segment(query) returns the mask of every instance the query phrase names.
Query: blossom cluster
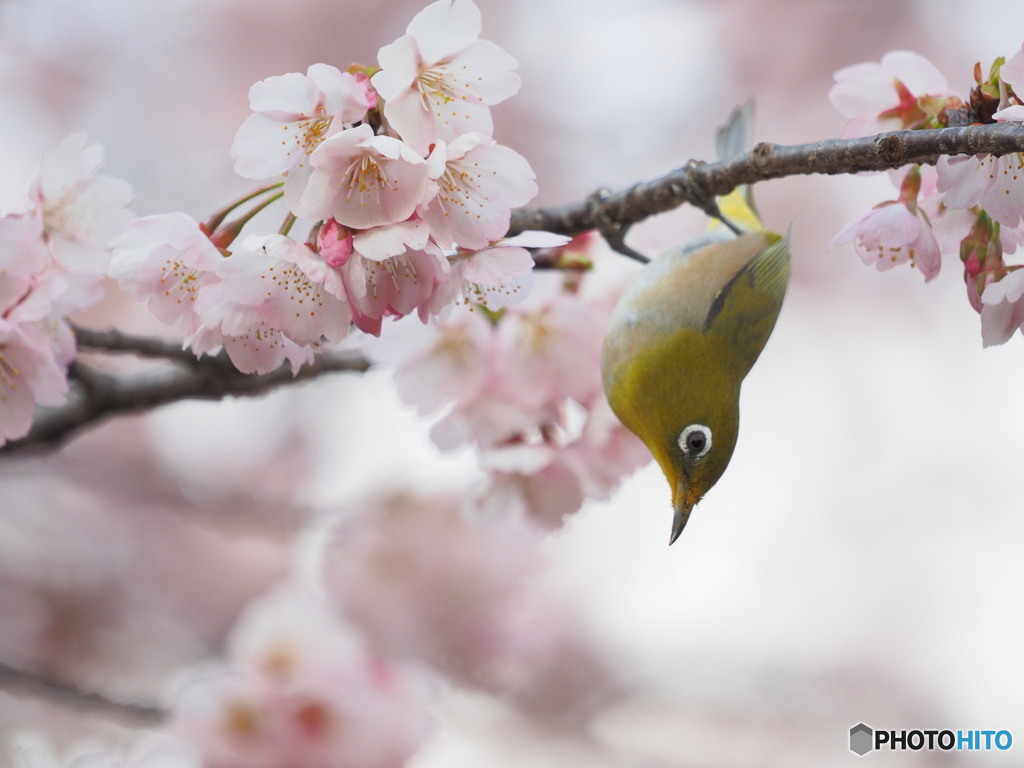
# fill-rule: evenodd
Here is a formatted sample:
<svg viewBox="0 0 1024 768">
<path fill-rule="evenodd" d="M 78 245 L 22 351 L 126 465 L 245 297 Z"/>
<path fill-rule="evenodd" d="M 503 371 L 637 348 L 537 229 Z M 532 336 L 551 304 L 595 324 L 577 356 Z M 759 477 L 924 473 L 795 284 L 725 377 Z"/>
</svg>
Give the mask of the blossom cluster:
<svg viewBox="0 0 1024 768">
<path fill-rule="evenodd" d="M 264 373 L 288 361 L 294 370 L 310 360 L 322 342 L 340 342 L 352 326 L 379 336 L 384 318 L 417 314 L 424 322 L 460 298 L 498 308 L 527 280 L 534 262 L 522 246 L 537 242 L 505 242 L 512 209 L 529 201 L 537 192 L 533 171 L 523 156 L 493 140 L 490 108 L 519 90 L 515 60 L 495 44 L 479 39 L 481 14 L 471 0 L 437 0 L 414 17 L 403 37 L 379 50 L 377 67 L 353 67 L 347 72 L 325 64 L 257 82 L 249 92 L 252 113 L 237 132 L 232 148 L 236 173 L 266 186 L 201 225 L 180 212 L 137 219 L 114 241 L 110 272 L 124 289 L 145 298 L 150 309 L 164 321 L 177 326 L 197 355 L 224 349 L 239 371 Z M 288 216 L 279 233 L 240 235 L 240 228 L 267 205 L 282 198 Z M 236 207 L 262 197 L 251 210 L 231 222 L 225 219 Z M 308 237 L 298 240 L 289 234 L 299 220 L 310 224 Z"/>
<path fill-rule="evenodd" d="M 363 633 L 370 648 L 381 654 L 423 664 L 445 679 L 495 695 L 550 725 L 583 716 L 616 688 L 610 671 L 591 645 L 568 609 L 551 591 L 536 588 L 544 566 L 540 547 L 545 531 L 536 521 L 519 515 L 507 515 L 484 522 L 466 517 L 457 494 L 404 491 L 370 496 L 354 502 L 327 542 L 322 556 L 325 594 Z"/>
<path fill-rule="evenodd" d="M 369 355 L 379 362 L 396 364 L 395 378 L 399 396 L 424 415 L 444 412 L 430 433 L 437 446 L 447 450 L 469 444 L 476 447 L 485 476 L 465 498 L 466 511 L 473 515 L 525 514 L 551 529 L 561 524 L 563 517 L 578 510 L 586 498 L 605 499 L 626 475 L 651 458 L 641 442 L 620 423 L 611 412 L 601 386 L 600 359 L 603 334 L 622 283 L 611 289 L 598 283 L 594 275 L 571 275 L 554 269 L 538 276 L 529 297 L 499 313 L 473 312 L 455 313 L 426 327 L 412 327 L 368 347 Z M 561 251 L 563 255 L 591 248 L 587 236 Z"/>
<path fill-rule="evenodd" d="M 1024 153 L 1014 153 L 1000 157 L 960 155 L 940 157 L 936 167 L 912 166 L 890 174 L 899 191 L 897 198 L 880 204 L 839 231 L 829 247 L 852 242 L 863 261 L 883 271 L 907 262 L 919 269 L 927 282 L 938 274 L 944 254 L 959 253 L 969 301 L 980 314 L 983 345 L 1005 343 L 1018 329 L 1024 333 L 1024 267 L 1005 263 L 1004 254 L 1013 254 L 1024 241 Z M 836 72 L 829 100 L 848 121 L 843 136 L 854 136 L 886 130 L 934 128 L 981 123 L 1024 121 L 1024 46 L 1010 60 L 996 59 L 986 79 L 979 64 L 975 69 L 975 85 L 966 101 L 951 90 L 943 74 L 923 57 L 908 51 L 890 52 L 878 63 L 861 63 Z"/>
<path fill-rule="evenodd" d="M 73 134 L 42 160 L 30 181 L 22 210 L 0 214 L 0 444 L 27 435 L 36 405 L 57 406 L 65 402 L 68 392 L 67 370 L 76 353 L 76 341 L 65 317 L 96 303 L 102 297 L 101 279 L 108 257 L 105 243 L 133 216 L 128 209 L 133 192 L 125 182 L 98 173 L 104 157 L 99 145 L 90 145 L 83 134 Z"/>
<path fill-rule="evenodd" d="M 288 582 L 250 604 L 228 637 L 226 661 L 192 669 L 184 676 L 173 697 L 171 733 L 198 751 L 206 768 L 277 768 L 281 766 L 352 766 L 356 768 L 389 768 L 404 764 L 431 731 L 433 721 L 428 709 L 434 698 L 433 685 L 425 670 L 368 649 L 356 629 L 341 618 L 310 585 Z"/>
</svg>

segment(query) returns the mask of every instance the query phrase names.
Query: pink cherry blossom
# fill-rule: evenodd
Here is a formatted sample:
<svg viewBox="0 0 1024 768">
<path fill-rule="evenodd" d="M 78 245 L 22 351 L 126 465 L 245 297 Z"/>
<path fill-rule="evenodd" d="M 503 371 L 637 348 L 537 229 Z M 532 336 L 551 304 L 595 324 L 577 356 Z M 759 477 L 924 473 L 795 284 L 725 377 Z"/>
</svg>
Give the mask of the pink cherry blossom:
<svg viewBox="0 0 1024 768">
<path fill-rule="evenodd" d="M 422 416 L 434 412 L 451 400 L 471 402 L 481 393 L 494 362 L 490 357 L 498 350 L 492 342 L 492 324 L 480 312 L 457 312 L 442 322 L 418 325 L 412 333 L 406 328 L 406 336 L 412 336 L 411 340 L 396 340 L 397 333 L 390 334 L 368 350 L 375 361 L 401 362 L 395 373 L 395 383 L 400 399 L 415 406 Z M 404 342 L 404 347 L 396 347 Z"/>
<path fill-rule="evenodd" d="M 999 122 L 1024 122 L 1024 105 L 1017 104 L 1006 107 L 997 111 L 993 115 L 993 119 Z"/>
<path fill-rule="evenodd" d="M 109 257 L 106 250 L 107 243 L 133 216 L 127 208 L 134 196 L 131 188 L 125 181 L 96 173 L 103 161 L 103 150 L 98 144 L 88 145 L 85 134 L 72 134 L 43 158 L 29 186 L 29 205 L 41 215 L 44 237 L 54 258 L 67 269 L 103 274 L 106 270 Z"/>
<path fill-rule="evenodd" d="M 417 208 L 436 193 L 436 186 L 428 178 L 429 167 L 423 158 L 400 140 L 389 136 L 375 136 L 370 125 L 361 125 L 334 134 L 323 141 L 310 156 L 311 173 L 301 195 L 289 201 L 296 216 L 314 221 L 333 217 L 340 225 L 361 229 L 403 221 L 409 218 Z"/>
<path fill-rule="evenodd" d="M 40 273 L 35 270 L 43 259 L 34 258 L 40 241 L 27 240 L 27 234 L 35 230 L 32 220 L 18 217 L 2 217 L 0 221 L 0 443 L 22 437 L 29 431 L 36 405 L 56 406 L 64 403 L 68 390 L 66 369 L 76 353 L 74 337 L 64 318 L 68 314 L 85 308 L 97 302 L 102 294 L 97 275 L 75 274 L 53 269 Z"/>
<path fill-rule="evenodd" d="M 1005 62 L 1000 68 L 999 77 L 1001 81 L 1015 89 L 1024 86 L 1024 45 L 1022 45 L 1020 50 Z M 1020 96 L 1024 96 L 1023 92 Z"/>
<path fill-rule="evenodd" d="M 504 238 L 479 251 L 459 251 L 449 259 L 453 264 L 452 273 L 447 286 L 437 294 L 434 308 L 438 311 L 459 297 L 467 304 L 479 304 L 493 311 L 501 310 L 507 302 L 522 300 L 532 283 L 532 272 L 534 261 L 527 248 L 541 248 L 556 247 L 570 241 L 567 237 L 544 232 L 528 231 L 510 238 Z"/>
<path fill-rule="evenodd" d="M 195 669 L 184 679 L 175 701 L 173 731 L 197 746 L 208 768 L 316 768 L 336 765 L 357 768 L 397 768 L 407 761 L 430 731 L 431 720 L 426 709 L 433 696 L 426 677 L 413 668 L 366 650 L 354 630 L 308 587 L 287 584 L 248 606 L 229 637 L 226 665 Z"/>
<path fill-rule="evenodd" d="M 202 327 L 185 342 L 199 356 L 206 354 L 215 354 L 223 348 L 234 366 L 242 373 L 263 374 L 276 370 L 287 360 L 294 376 L 302 366 L 314 362 L 314 351 L 310 346 L 297 344 L 280 331 L 262 323 L 256 311 L 252 310 L 246 313 L 244 309 L 233 305 L 229 311 L 242 316 L 237 324 L 246 326 L 249 330 L 231 334 L 226 333 L 219 327 Z"/>
<path fill-rule="evenodd" d="M 367 88 L 353 75 L 324 64 L 314 64 L 309 67 L 306 74 L 292 73 L 268 78 L 253 85 L 249 93 L 250 108 L 255 112 L 247 118 L 236 135 L 232 148 L 236 172 L 246 178 L 265 179 L 285 173 L 305 164 L 309 156 L 328 134 L 353 125 L 363 119 L 375 100 Z"/>
<path fill-rule="evenodd" d="M 983 155 L 976 156 L 962 155 L 940 157 L 937 163 L 938 177 L 938 190 L 944 194 L 943 201 L 947 207 L 955 209 L 970 208 L 979 205 L 995 220 L 1010 228 L 1016 227 L 1021 221 L 1024 204 L 1024 154 L 1016 153 L 998 157 Z"/>
<path fill-rule="evenodd" d="M 1004 343 L 1010 339 L 1017 330 L 1024 332 L 1024 269 L 1015 269 L 999 280 L 988 284 L 981 296 L 982 307 L 981 312 L 982 342 L 985 347 Z"/>
<path fill-rule="evenodd" d="M 74 335 L 65 319 L 67 315 L 87 308 L 97 303 L 104 296 L 100 277 L 96 275 L 50 270 L 33 280 L 32 290 L 24 295 L 18 304 L 6 313 L 8 319 L 21 323 L 34 323 L 49 339 L 53 353 L 59 365 L 65 368 L 76 356 L 76 344 Z"/>
<path fill-rule="evenodd" d="M 525 410 L 518 404 L 501 397 L 485 394 L 474 399 L 457 401 L 449 413 L 434 425 L 430 433 L 431 439 L 443 450 L 449 450 L 468 444 L 474 444 L 483 449 L 506 443 L 538 429 L 538 422 L 552 415 L 547 412 L 538 419 L 538 414 Z"/>
<path fill-rule="evenodd" d="M 549 528 L 558 525 L 587 498 L 603 498 L 631 471 L 650 458 L 643 445 L 614 418 L 602 394 L 599 375 L 601 339 L 613 303 L 603 290 L 582 290 L 587 281 L 575 282 L 569 291 L 562 275 L 545 274 L 544 289 L 521 305 L 510 307 L 498 318 L 459 307 L 412 335 L 414 344 L 386 338 L 368 348 L 375 360 L 396 363 L 395 379 L 400 397 L 426 415 L 452 405 L 431 430 L 431 437 L 443 451 L 467 444 L 477 447 L 486 475 L 464 499 L 464 508 L 478 517 L 522 514 Z"/>
<path fill-rule="evenodd" d="M 599 309 L 587 301 L 567 293 L 556 294 L 538 306 L 508 308 L 507 313 L 497 327 L 498 356 L 503 367 L 501 377 L 504 396 L 530 410 L 540 408 L 542 404 L 569 398 L 579 403 L 589 403 L 601 389 L 596 373 L 599 369 L 604 321 Z"/>
<path fill-rule="evenodd" d="M 202 287 L 196 303 L 196 312 L 204 324 L 191 340 L 194 352 L 202 354 L 222 345 L 240 371 L 265 373 L 276 368 L 287 358 L 294 370 L 312 359 L 312 348 L 323 338 L 338 342 L 347 334 L 352 316 L 340 275 L 307 246 L 280 235 L 247 237 L 240 250 L 218 264 L 215 271 L 219 281 Z"/>
<path fill-rule="evenodd" d="M 126 227 L 111 243 L 112 253 L 108 274 L 118 281 L 123 290 L 146 298 L 148 308 L 163 322 L 177 326 L 186 333 L 197 331 L 200 321 L 195 312 L 195 304 L 201 286 L 219 281 L 215 271 L 224 258 L 195 220 L 183 213 L 169 213 L 137 219 Z"/>
<path fill-rule="evenodd" d="M 499 145 L 487 136 L 477 133 L 467 133 L 454 139 L 449 145 L 438 142 L 430 161 L 442 166 L 437 175 L 439 194 L 421 209 L 421 215 L 430 226 L 434 238 L 442 247 L 449 248 L 454 245 L 468 249 L 484 248 L 507 234 L 512 208 L 528 203 L 537 193 L 534 173 L 525 159 L 509 148 Z"/>
<path fill-rule="evenodd" d="M 426 247 L 431 235 L 430 229 L 426 222 L 416 216 L 409 220 L 359 231 L 353 235 L 352 245 L 363 257 L 375 261 L 379 261 L 398 256 L 410 250 L 421 250 Z"/>
<path fill-rule="evenodd" d="M 609 498 L 625 476 L 651 461 L 651 455 L 642 442 L 616 418 L 602 392 L 587 404 L 587 419 L 579 438 L 562 451 L 563 459 L 568 465 L 573 467 L 587 498 L 601 500 Z"/>
<path fill-rule="evenodd" d="M 7 440 L 23 437 L 29 430 L 36 404 L 54 406 L 64 403 L 68 388 L 65 371 L 55 357 L 49 338 L 39 327 L 30 323 L 21 324 L 3 316 L 0 320 L 0 446 Z"/>
<path fill-rule="evenodd" d="M 402 317 L 416 312 L 424 323 L 435 311 L 435 296 L 448 277 L 450 269 L 440 250 L 429 242 L 423 249 L 406 251 L 400 255 L 380 260 L 368 259 L 357 252 L 340 268 L 353 310 L 353 323 L 362 331 L 375 335 L 380 335 L 383 317 Z"/>
<path fill-rule="evenodd" d="M 0 293 L 5 291 L 4 281 L 13 276 L 26 277 L 40 273 L 49 266 L 52 260 L 44 240 L 42 219 L 38 211 L 30 211 L 23 214 L 11 214 L 0 216 Z M 0 306 L 4 302 L 0 296 Z"/>
<path fill-rule="evenodd" d="M 537 567 L 540 530 L 519 517 L 506 516 L 480 524 L 467 521 L 460 511 L 459 498 L 449 494 L 423 495 L 396 494 L 361 501 L 359 516 L 340 526 L 324 558 L 328 596 L 364 630 L 373 647 L 387 654 L 420 659 L 463 681 L 477 683 L 508 652 L 507 641 L 501 629 L 511 601 L 516 600 L 523 580 Z"/>
<path fill-rule="evenodd" d="M 426 225 L 417 218 L 396 224 L 363 231 L 355 234 L 332 219 L 320 228 L 317 245 L 325 260 L 341 275 L 353 312 L 352 322 L 363 332 L 380 335 L 384 316 L 400 317 L 417 312 L 423 322 L 433 313 L 438 289 L 446 283 L 450 269 L 439 248 L 428 240 Z M 357 247 L 366 248 L 374 257 L 369 258 L 359 251 Z"/>
<path fill-rule="evenodd" d="M 438 139 L 448 141 L 467 132 L 492 133 L 492 122 L 488 107 L 506 99 L 520 89 L 520 79 L 513 70 L 518 66 L 514 59 L 494 43 L 477 39 L 481 29 L 480 11 L 471 0 L 438 0 L 417 14 L 407 28 L 407 34 L 379 50 L 378 59 L 381 69 L 370 81 L 384 100 L 384 114 L 393 129 L 424 156 Z"/>
<path fill-rule="evenodd" d="M 338 527 L 324 557 L 327 595 L 362 628 L 374 648 L 423 660 L 461 684 L 492 693 L 548 724 L 571 721 L 606 703 L 613 680 L 581 632 L 579 619 L 549 592 L 532 588 L 544 565 L 540 558 L 541 528 L 520 516 L 508 514 L 483 520 L 469 520 L 460 512 L 461 502 L 455 494 L 396 494 L 362 500 L 352 511 L 356 514 Z"/>
<path fill-rule="evenodd" d="M 834 108 L 849 120 L 843 132 L 844 138 L 910 127 L 927 116 L 918 103 L 922 97 L 931 96 L 943 98 L 952 95 L 946 79 L 930 61 L 911 51 L 895 51 L 885 54 L 880 63 L 866 62 L 843 68 L 834 74 L 835 83 L 828 96 Z"/>
<path fill-rule="evenodd" d="M 23 437 L 29 430 L 36 405 L 55 406 L 63 404 L 68 391 L 66 367 L 75 354 L 74 341 L 70 331 L 60 315 L 42 315 L 41 308 L 54 305 L 52 300 L 34 301 L 31 289 L 22 300 L 6 308 L 0 308 L 0 445 L 7 440 Z M 66 290 L 76 289 L 63 275 L 58 273 L 43 282 L 45 293 L 61 283 Z M 95 284 L 91 283 L 85 288 L 86 296 L 95 296 Z M 84 302 L 73 301 L 70 305 L 76 308 Z"/>
<path fill-rule="evenodd" d="M 909 207 L 896 200 L 880 204 L 845 227 L 828 244 L 829 249 L 852 241 L 858 254 L 866 265 L 873 265 L 882 272 L 908 261 L 919 268 L 926 281 L 933 279 L 938 273 L 941 263 L 941 254 L 938 243 L 932 231 L 930 221 L 916 205 Z"/>
<path fill-rule="evenodd" d="M 241 319 L 246 313 L 226 317 L 211 309 L 215 303 L 221 311 L 226 304 L 253 308 L 264 325 L 281 331 L 299 345 L 318 343 L 323 337 L 332 342 L 339 341 L 347 335 L 352 316 L 340 275 L 309 247 L 282 235 L 250 236 L 243 242 L 240 250 L 218 264 L 216 270 L 220 282 L 201 294 L 197 311 L 207 325 L 218 326 L 231 335 L 249 330 Z"/>
<path fill-rule="evenodd" d="M 567 516 L 579 510 L 586 498 L 579 478 L 559 453 L 539 446 L 530 446 L 531 450 L 546 454 L 548 459 L 543 466 L 526 468 L 522 471 L 492 471 L 469 490 L 463 501 L 463 509 L 468 516 L 485 520 L 507 515 L 528 517 L 546 530 L 557 530 Z"/>
</svg>

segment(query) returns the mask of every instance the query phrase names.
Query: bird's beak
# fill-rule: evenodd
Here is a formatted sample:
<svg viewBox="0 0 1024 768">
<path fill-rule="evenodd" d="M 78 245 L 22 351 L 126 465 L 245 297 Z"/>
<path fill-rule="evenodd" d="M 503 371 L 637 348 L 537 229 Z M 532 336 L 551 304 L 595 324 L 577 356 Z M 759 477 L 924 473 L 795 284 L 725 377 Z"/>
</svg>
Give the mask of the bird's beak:
<svg viewBox="0 0 1024 768">
<path fill-rule="evenodd" d="M 674 515 L 670 541 L 670 545 L 676 541 L 684 529 L 696 500 L 693 496 L 687 482 L 686 476 L 681 474 L 674 490 Z"/>
</svg>

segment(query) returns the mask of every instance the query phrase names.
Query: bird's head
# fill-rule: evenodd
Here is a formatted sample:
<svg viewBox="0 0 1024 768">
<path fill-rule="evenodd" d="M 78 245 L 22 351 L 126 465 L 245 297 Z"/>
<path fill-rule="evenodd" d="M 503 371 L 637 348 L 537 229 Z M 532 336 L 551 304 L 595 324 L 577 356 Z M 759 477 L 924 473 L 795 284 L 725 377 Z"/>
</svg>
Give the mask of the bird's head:
<svg viewBox="0 0 1024 768">
<path fill-rule="evenodd" d="M 634 389 L 624 415 L 628 426 L 642 439 L 661 468 L 671 488 L 674 513 L 670 544 L 679 537 L 694 507 L 721 477 L 730 461 L 737 442 L 739 415 L 739 377 L 724 369 L 718 360 L 709 356 L 695 355 L 687 367 L 673 366 L 668 360 L 650 369 L 659 372 L 657 383 L 649 381 Z"/>
</svg>

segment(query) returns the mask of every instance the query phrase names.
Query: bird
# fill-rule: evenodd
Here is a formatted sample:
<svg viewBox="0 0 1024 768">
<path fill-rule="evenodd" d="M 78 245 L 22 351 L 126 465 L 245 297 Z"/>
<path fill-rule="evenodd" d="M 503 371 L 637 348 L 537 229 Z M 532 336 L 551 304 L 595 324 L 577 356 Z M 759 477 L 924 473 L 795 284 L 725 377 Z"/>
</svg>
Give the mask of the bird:
<svg viewBox="0 0 1024 768">
<path fill-rule="evenodd" d="M 610 317 L 602 348 L 602 381 L 609 404 L 621 422 L 644 442 L 670 483 L 674 511 L 670 544 L 678 540 L 694 507 L 725 472 L 738 437 L 740 388 L 743 380 L 756 361 L 774 329 L 790 277 L 789 236 L 761 230 L 736 236 L 720 228 L 693 242 L 671 248 L 645 266 L 636 280 L 623 292 Z"/>
</svg>

